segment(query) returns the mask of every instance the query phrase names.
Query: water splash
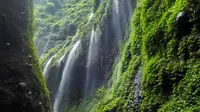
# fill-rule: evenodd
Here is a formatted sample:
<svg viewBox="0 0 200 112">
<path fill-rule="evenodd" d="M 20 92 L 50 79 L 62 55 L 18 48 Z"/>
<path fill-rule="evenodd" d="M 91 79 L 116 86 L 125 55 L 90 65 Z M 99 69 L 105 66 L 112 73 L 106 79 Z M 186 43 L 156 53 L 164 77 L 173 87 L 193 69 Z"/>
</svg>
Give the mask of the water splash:
<svg viewBox="0 0 200 112">
<path fill-rule="evenodd" d="M 57 92 L 56 97 L 54 104 L 53 110 L 55 111 L 53 112 L 59 112 L 59 108 L 61 101 L 63 97 L 63 94 L 64 90 L 67 91 L 71 91 L 67 89 L 69 89 L 69 87 L 64 87 L 69 85 L 69 83 L 71 71 L 75 61 L 75 59 L 78 54 L 78 49 L 80 45 L 80 41 L 78 41 L 73 47 L 69 54 L 65 64 L 63 73 L 62 74 L 61 82 L 59 86 L 59 88 Z"/>
</svg>

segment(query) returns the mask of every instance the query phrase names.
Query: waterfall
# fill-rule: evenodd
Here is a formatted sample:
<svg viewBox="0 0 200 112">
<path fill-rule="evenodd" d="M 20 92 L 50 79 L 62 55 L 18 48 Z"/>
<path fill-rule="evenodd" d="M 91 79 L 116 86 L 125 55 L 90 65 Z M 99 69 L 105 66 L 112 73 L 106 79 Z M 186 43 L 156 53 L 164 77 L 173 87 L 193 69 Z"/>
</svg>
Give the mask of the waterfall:
<svg viewBox="0 0 200 112">
<path fill-rule="evenodd" d="M 90 15 L 87 23 L 89 24 L 93 17 L 94 17 L 94 13 L 91 13 Z"/>
<path fill-rule="evenodd" d="M 85 84 L 85 88 L 84 93 L 85 91 L 85 96 L 89 96 L 101 83 L 104 79 L 104 75 L 110 70 L 110 65 L 112 64 L 115 57 L 120 48 L 120 47 L 116 45 L 120 45 L 120 41 L 124 38 L 121 37 L 125 34 L 124 29 L 128 29 L 128 25 L 131 16 L 132 11 L 131 4 L 132 4 L 131 0 L 122 1 L 118 0 L 112 0 L 112 8 L 111 23 L 107 23 L 104 25 L 109 25 L 111 26 L 106 26 L 103 32 L 103 36 L 102 37 L 98 37 L 99 40 L 97 40 L 96 33 L 93 28 L 91 35 L 89 46 L 87 61 L 86 80 Z M 91 14 L 89 20 L 92 18 L 94 14 Z M 128 7 L 125 6 L 129 3 Z M 109 18 L 107 22 L 111 21 L 109 20 Z"/>
<path fill-rule="evenodd" d="M 96 32 L 93 30 L 92 29 L 91 35 L 89 47 L 87 62 L 87 71 L 86 75 L 85 90 L 85 95 L 91 92 L 95 85 L 95 81 L 96 82 L 94 78 L 95 73 L 94 72 L 95 70 L 93 69 L 96 69 L 95 66 L 96 68 L 95 64 L 97 60 L 96 61 L 98 54 L 98 46 L 96 38 Z"/>
<path fill-rule="evenodd" d="M 128 23 L 129 23 L 130 19 L 132 16 L 133 11 L 132 11 L 134 7 L 133 5 L 133 1 L 131 0 L 122 0 L 124 1 L 117 0 L 113 0 L 112 9 L 112 17 L 113 27 L 116 34 L 114 35 L 116 35 L 116 39 L 124 39 L 122 38 L 123 32 L 123 30 L 126 28 Z"/>
<path fill-rule="evenodd" d="M 119 1 L 118 0 L 114 0 L 114 5 L 113 3 L 116 13 L 119 14 Z"/>
<path fill-rule="evenodd" d="M 91 15 L 89 17 L 89 21 L 93 18 L 94 14 L 95 13 L 91 13 Z"/>
<path fill-rule="evenodd" d="M 66 54 L 65 54 L 61 57 L 60 57 L 59 61 L 58 59 L 57 67 L 60 67 L 62 62 L 65 57 Z"/>
<path fill-rule="evenodd" d="M 117 0 L 113 0 L 112 9 L 112 16 L 113 28 L 115 32 L 115 36 L 117 36 L 114 38 L 118 39 L 116 38 L 120 38 L 122 30 L 121 32 L 121 22 L 120 24 L 121 18 L 120 17 L 121 13 L 120 15 L 121 10 L 119 11 L 120 6 L 119 5 L 119 1 Z"/>
<path fill-rule="evenodd" d="M 52 61 L 52 60 L 56 55 L 56 54 L 52 56 L 48 61 L 45 67 L 44 68 L 43 73 L 46 80 L 48 76 L 48 70 L 50 69 L 48 69 Z"/>
<path fill-rule="evenodd" d="M 63 97 L 63 92 L 66 91 L 70 91 L 68 86 L 69 82 L 71 76 L 70 76 L 73 65 L 74 65 L 75 59 L 78 54 L 78 49 L 80 45 L 80 41 L 77 41 L 76 43 L 71 50 L 66 61 L 62 75 L 61 81 L 59 87 L 58 91 L 57 92 L 53 108 L 54 112 L 59 112 L 59 108 L 61 101 Z"/>
</svg>

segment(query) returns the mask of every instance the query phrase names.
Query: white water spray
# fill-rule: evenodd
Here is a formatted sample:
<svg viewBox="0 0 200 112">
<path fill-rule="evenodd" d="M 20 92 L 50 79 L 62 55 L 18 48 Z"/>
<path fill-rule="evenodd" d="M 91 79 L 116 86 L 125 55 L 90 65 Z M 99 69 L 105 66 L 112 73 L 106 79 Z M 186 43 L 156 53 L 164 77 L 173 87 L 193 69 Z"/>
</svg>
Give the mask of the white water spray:
<svg viewBox="0 0 200 112">
<path fill-rule="evenodd" d="M 66 54 L 65 54 L 61 57 L 60 58 L 58 61 L 58 62 L 56 66 L 59 67 L 61 66 L 62 61 L 65 61 L 62 59 L 64 59 Z"/>
<path fill-rule="evenodd" d="M 45 67 L 44 68 L 43 73 L 46 80 L 48 77 L 48 73 L 49 67 L 52 61 L 52 60 L 56 55 L 56 54 L 52 56 L 48 61 Z"/>
<path fill-rule="evenodd" d="M 119 14 L 119 1 L 118 0 L 114 0 L 115 9 L 117 14 Z"/>
<path fill-rule="evenodd" d="M 65 86 L 68 86 L 68 81 L 69 83 L 71 71 L 75 61 L 75 59 L 78 54 L 78 49 L 80 45 L 80 41 L 78 41 L 73 47 L 69 54 L 65 64 L 63 73 L 62 74 L 61 82 L 59 86 L 59 88 L 57 92 L 56 97 L 54 104 L 53 110 L 54 112 L 58 112 L 59 110 L 59 106 L 61 102 L 63 95 L 64 90 L 68 91 L 70 90 L 65 90 L 70 88 L 65 88 Z"/>
<path fill-rule="evenodd" d="M 93 18 L 94 14 L 95 13 L 91 13 L 91 15 L 89 17 L 89 21 Z"/>
<path fill-rule="evenodd" d="M 96 32 L 93 30 L 92 29 L 90 41 L 88 54 L 87 67 L 86 83 L 85 88 L 85 95 L 88 93 L 90 93 L 93 87 L 92 86 L 96 85 L 92 83 L 95 81 L 92 79 L 93 75 L 94 75 L 92 71 L 94 66 L 96 65 L 93 65 L 95 62 L 97 58 L 98 52 L 98 46 L 96 36 Z"/>
</svg>

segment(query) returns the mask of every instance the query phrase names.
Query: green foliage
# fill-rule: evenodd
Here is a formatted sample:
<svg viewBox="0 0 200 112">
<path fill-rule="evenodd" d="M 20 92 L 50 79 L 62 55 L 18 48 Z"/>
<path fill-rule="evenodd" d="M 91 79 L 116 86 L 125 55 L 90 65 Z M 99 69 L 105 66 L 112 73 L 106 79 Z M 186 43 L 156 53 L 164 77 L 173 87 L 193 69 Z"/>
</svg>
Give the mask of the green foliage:
<svg viewBox="0 0 200 112">
<path fill-rule="evenodd" d="M 40 64 L 43 68 L 48 59 L 57 52 L 55 58 L 53 58 L 51 66 L 55 66 L 55 64 L 61 56 L 67 53 L 69 48 L 70 48 L 72 43 L 78 38 L 85 38 L 91 28 L 87 26 L 89 26 L 90 22 L 88 22 L 89 16 L 90 16 L 91 8 L 92 7 L 90 1 L 80 0 L 81 1 L 73 2 L 67 1 L 63 2 L 62 7 L 58 8 L 53 4 L 55 2 L 49 2 L 51 1 L 41 4 L 36 4 L 35 7 L 35 14 L 34 12 L 36 19 L 35 26 L 37 27 L 36 31 L 36 35 L 34 39 L 34 41 L 39 40 L 41 41 L 46 35 L 49 35 L 49 30 L 54 34 L 58 35 L 58 38 L 52 40 L 56 43 L 55 47 L 50 48 L 41 58 L 40 60 Z M 51 12 L 54 11 L 54 14 L 49 12 Z M 53 29 L 52 31 L 49 29 Z"/>
<path fill-rule="evenodd" d="M 183 11 L 189 10 L 196 10 L 191 8 L 192 1 L 184 0 L 171 0 L 165 1 L 156 0 L 152 1 L 144 0 L 139 2 L 141 3 L 137 8 L 135 14 L 135 20 L 134 22 L 137 26 L 135 32 L 141 33 L 138 35 L 134 35 L 138 38 L 142 38 L 142 46 L 136 46 L 135 43 L 138 41 L 133 41 L 133 47 L 137 52 L 139 47 L 141 47 L 142 53 L 144 70 L 143 74 L 142 83 L 142 95 L 143 99 L 141 104 L 140 111 L 144 112 L 148 111 L 149 112 L 160 111 L 165 112 L 190 111 L 194 111 L 198 109 L 199 98 L 195 95 L 191 97 L 190 93 L 194 94 L 197 90 L 198 92 L 199 84 L 195 83 L 195 84 L 188 80 L 193 80 L 197 81 L 199 75 L 197 71 L 195 66 L 199 66 L 197 62 L 199 61 L 195 59 L 198 58 L 199 40 L 196 35 L 197 31 L 197 28 L 185 36 L 179 35 L 180 33 L 176 24 L 176 18 L 178 14 Z M 190 13 L 192 16 L 194 12 L 191 11 Z M 189 18 L 193 21 L 193 16 Z M 196 5 L 196 9 L 200 6 Z M 195 89 L 193 92 L 191 88 Z M 196 87 L 192 87 L 193 84 Z M 193 77 L 189 77 L 192 75 Z"/>
<path fill-rule="evenodd" d="M 100 3 L 100 0 L 92 0 L 93 9 L 93 13 L 94 11 L 95 13 L 98 8 Z"/>
<path fill-rule="evenodd" d="M 99 4 L 98 2 L 99 5 L 98 10 L 97 8 L 94 16 L 95 17 L 93 23 L 95 30 L 96 28 L 102 30 L 103 30 L 104 25 L 103 27 L 105 21 L 109 15 L 111 11 L 111 1 L 109 0 L 105 1 L 103 1 Z"/>
<path fill-rule="evenodd" d="M 200 62 L 200 40 L 199 35 L 200 31 L 200 27 L 199 23 L 200 19 L 200 2 L 196 0 L 137 0 L 137 6 L 134 12 L 133 21 L 132 25 L 134 29 L 131 33 L 128 33 L 129 37 L 122 45 L 120 57 L 113 66 L 112 76 L 109 82 L 109 86 L 104 85 L 103 87 L 98 89 L 95 95 L 89 99 L 85 100 L 68 110 L 72 112 L 116 112 L 114 111 L 123 112 L 135 111 L 144 112 L 153 112 L 157 111 L 162 112 L 195 112 L 199 110 L 200 100 Z M 67 29 L 67 32 L 71 32 L 70 26 L 75 25 L 77 30 L 76 34 L 71 38 L 69 43 L 72 43 L 77 37 L 84 38 L 92 27 L 87 27 L 91 25 L 86 18 L 88 18 L 91 12 L 95 12 L 94 17 L 91 21 L 93 22 L 93 27 L 99 33 L 104 30 L 104 23 L 110 13 L 112 1 L 108 0 L 102 1 L 99 4 L 98 0 L 92 0 L 92 4 L 87 1 L 70 2 L 66 4 L 53 15 L 49 14 L 44 11 L 38 12 L 38 24 L 45 22 L 44 27 L 53 26 L 63 27 Z M 139 70 L 143 70 L 142 85 L 142 102 L 138 109 L 134 104 L 129 103 L 135 99 L 133 94 L 134 88 L 133 81 L 135 76 Z M 188 11 L 190 19 L 189 23 L 193 25 L 193 29 L 186 35 L 181 35 L 182 32 L 180 32 L 176 22 L 176 18 L 179 13 L 184 11 Z M 50 56 L 53 50 L 50 50 L 46 55 L 43 60 Z M 60 57 L 66 47 L 61 49 L 59 56 L 55 57 Z M 39 5 L 37 10 L 42 10 L 45 8 Z M 42 21 L 41 18 L 45 18 Z M 69 50 L 70 47 L 67 45 Z"/>
<path fill-rule="evenodd" d="M 138 4 L 134 14 L 133 26 L 134 30 L 130 35 L 130 39 L 126 41 L 121 53 L 121 58 L 116 67 L 114 67 L 111 81 L 109 81 L 109 87 L 99 89 L 96 97 L 92 98 L 91 102 L 83 105 L 87 107 L 93 106 L 89 110 L 93 112 L 129 111 L 152 112 L 158 111 L 161 112 L 195 112 L 199 110 L 200 99 L 199 95 L 200 89 L 200 77 L 199 71 L 200 65 L 199 61 L 200 53 L 200 45 L 199 32 L 200 26 L 198 22 L 200 18 L 199 12 L 200 6 L 198 1 L 188 0 L 137 0 Z M 135 100 L 132 94 L 134 87 L 131 82 L 138 71 L 144 67 L 142 81 L 142 102 L 138 110 L 134 104 L 130 105 L 129 101 Z M 190 17 L 190 22 L 193 26 L 192 31 L 185 35 L 180 35 L 180 31 L 176 23 L 176 18 L 179 13 L 184 11 L 189 11 Z M 95 14 L 99 19 L 94 20 L 95 29 L 98 26 L 104 13 L 104 7 L 100 5 Z M 79 107 L 80 111 L 81 107 Z"/>
<path fill-rule="evenodd" d="M 55 13 L 56 9 L 55 5 L 53 4 L 55 3 L 49 2 L 45 2 L 47 3 L 46 8 L 47 11 L 52 14 Z"/>
</svg>

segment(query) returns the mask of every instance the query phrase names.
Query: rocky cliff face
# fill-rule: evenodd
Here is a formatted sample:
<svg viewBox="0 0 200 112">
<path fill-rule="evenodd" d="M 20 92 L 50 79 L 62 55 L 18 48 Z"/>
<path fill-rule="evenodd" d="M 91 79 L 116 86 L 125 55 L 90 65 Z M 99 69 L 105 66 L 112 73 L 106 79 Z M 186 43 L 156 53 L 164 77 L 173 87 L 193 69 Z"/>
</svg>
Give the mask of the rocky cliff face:
<svg viewBox="0 0 200 112">
<path fill-rule="evenodd" d="M 119 55 L 121 47 L 119 44 L 123 41 L 126 40 L 129 33 L 130 22 L 134 7 L 135 6 L 134 1 L 129 0 L 125 1 L 110 0 L 102 1 L 87 1 L 85 0 L 75 1 L 65 0 L 67 1 L 62 1 L 63 3 L 60 8 L 56 7 L 55 1 L 48 1 L 47 3 L 36 5 L 36 11 L 39 11 L 36 14 L 36 22 L 38 27 L 37 34 L 34 40 L 37 47 L 37 51 L 41 58 L 41 64 L 44 68 L 44 72 L 46 75 L 47 84 L 51 92 L 52 105 L 56 100 L 56 94 L 60 93 L 59 87 L 64 75 L 69 75 L 68 83 L 66 82 L 63 92 L 65 96 L 63 96 L 59 108 L 68 107 L 68 108 L 73 106 L 73 103 L 79 103 L 81 99 L 87 99 L 94 95 L 97 88 L 101 87 L 103 83 L 108 81 L 111 76 L 112 70 L 113 65 L 117 59 Z M 82 49 L 76 52 L 79 52 L 79 54 L 74 62 L 71 66 L 72 66 L 72 72 L 70 71 L 65 66 L 69 57 L 70 51 L 73 47 L 77 41 L 77 40 L 81 40 L 81 45 Z M 52 10 L 48 10 L 50 6 L 52 3 L 51 8 L 57 10 L 53 15 Z M 69 72 L 64 73 L 65 67 L 68 71 Z M 67 86 L 70 86 L 70 89 L 67 89 Z M 94 6 L 92 5 L 97 4 Z"/>
<path fill-rule="evenodd" d="M 158 0 L 93 0 L 89 1 L 83 0 L 74 1 L 70 0 L 59 1 L 64 5 L 58 5 L 58 1 L 52 0 L 36 6 L 36 17 L 38 28 L 36 32 L 35 43 L 37 47 L 37 51 L 41 58 L 40 63 L 48 76 L 46 79 L 51 93 L 52 105 L 56 97 L 56 93 L 61 91 L 58 90 L 63 75 L 69 76 L 65 85 L 67 85 L 63 91 L 67 94 L 63 98 L 59 106 L 61 112 L 65 110 L 73 112 L 119 112 L 123 111 L 132 112 L 149 112 L 194 111 L 199 110 L 199 68 L 199 34 L 200 10 L 199 1 L 195 0 L 170 0 L 166 1 Z M 73 66 L 69 73 L 63 72 L 67 61 L 65 60 L 71 59 L 70 52 L 79 40 L 82 49 L 76 50 L 74 57 Z M 49 70 L 46 72 L 46 67 Z"/>
<path fill-rule="evenodd" d="M 23 112 L 51 112 L 51 107 L 50 107 L 48 91 L 43 80 L 41 71 L 39 67 L 37 58 L 35 54 L 35 50 L 33 48 L 32 39 L 33 35 L 32 30 L 32 0 L 22 0 L 18 1 L 14 0 L 1 0 L 0 3 L 0 111 L 5 112 L 12 112 L 16 111 Z"/>
</svg>

